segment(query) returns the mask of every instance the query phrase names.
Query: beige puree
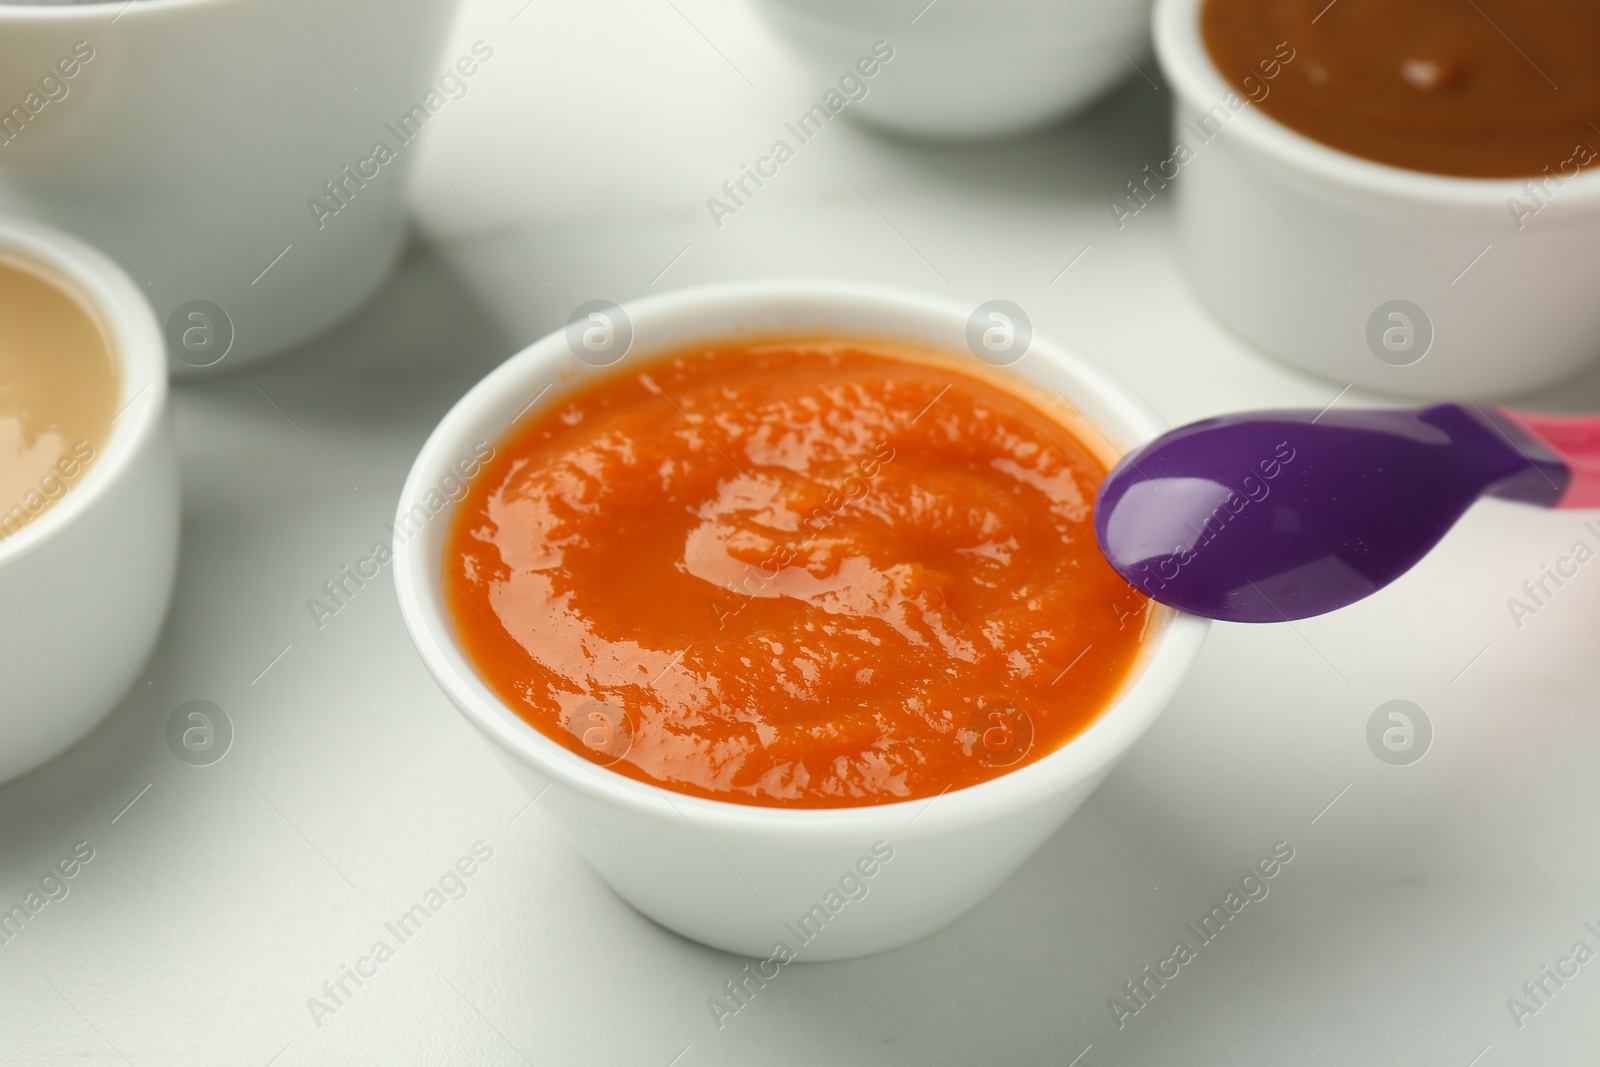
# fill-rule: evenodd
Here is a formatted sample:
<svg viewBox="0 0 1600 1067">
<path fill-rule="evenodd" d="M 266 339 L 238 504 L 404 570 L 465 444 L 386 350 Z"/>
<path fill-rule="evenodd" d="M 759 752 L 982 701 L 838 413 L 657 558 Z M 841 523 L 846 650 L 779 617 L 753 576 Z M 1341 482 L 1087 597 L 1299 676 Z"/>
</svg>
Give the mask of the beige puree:
<svg viewBox="0 0 1600 1067">
<path fill-rule="evenodd" d="M 78 483 L 109 438 L 119 392 L 118 377 L 104 332 L 87 306 L 38 269 L 24 262 L 0 256 L 0 541 L 37 518 Z"/>
</svg>

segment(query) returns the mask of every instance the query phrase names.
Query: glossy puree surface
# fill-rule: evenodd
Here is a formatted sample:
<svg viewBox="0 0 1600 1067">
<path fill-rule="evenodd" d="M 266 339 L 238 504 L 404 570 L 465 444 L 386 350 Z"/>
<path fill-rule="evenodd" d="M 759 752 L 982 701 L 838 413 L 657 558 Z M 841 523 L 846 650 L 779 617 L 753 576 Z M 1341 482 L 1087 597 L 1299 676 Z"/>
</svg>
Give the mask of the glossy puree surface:
<svg viewBox="0 0 1600 1067">
<path fill-rule="evenodd" d="M 1282 43 L 1294 51 L 1266 95 L 1250 93 L 1267 113 L 1299 132 L 1343 151 L 1398 167 L 1462 177 L 1571 177 L 1598 157 L 1600 113 L 1600 4 L 1589 0 L 1206 0 L 1201 19 L 1204 41 L 1223 76 L 1248 92 Z"/>
<path fill-rule="evenodd" d="M 1134 662 L 1152 610 L 1103 560 L 1093 534 L 1090 506 L 1107 468 L 1097 454 L 1035 401 L 927 355 L 876 342 L 775 339 L 705 344 L 632 365 L 526 416 L 489 456 L 452 517 L 444 558 L 445 597 L 464 651 L 490 687 L 528 722 L 575 753 L 671 791 L 735 802 L 792 807 L 854 806 L 928 797 L 990 778 L 1051 752 L 1086 728 L 1114 698 Z"/>
<path fill-rule="evenodd" d="M 120 389 L 120 378 L 109 342 L 95 314 L 62 283 L 28 262 L 0 255 L 0 541 L 26 527 L 79 484 L 111 435 Z"/>
</svg>

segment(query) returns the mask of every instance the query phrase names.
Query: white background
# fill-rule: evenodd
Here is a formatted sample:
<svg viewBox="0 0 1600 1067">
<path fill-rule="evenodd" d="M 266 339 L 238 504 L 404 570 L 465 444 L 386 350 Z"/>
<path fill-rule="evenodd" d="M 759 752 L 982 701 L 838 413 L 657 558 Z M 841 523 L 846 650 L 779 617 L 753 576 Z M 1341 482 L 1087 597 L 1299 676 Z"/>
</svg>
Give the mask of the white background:
<svg viewBox="0 0 1600 1067">
<path fill-rule="evenodd" d="M 432 125 L 413 174 L 419 237 L 394 283 L 351 323 L 281 363 L 176 389 L 185 491 L 182 568 L 170 623 L 147 678 L 96 733 L 57 762 L 0 790 L 0 908 L 8 907 L 80 839 L 96 857 L 0 956 L 0 1062 L 66 1064 L 439 1064 L 1046 1063 L 1077 1064 L 1556 1064 L 1581 1062 L 1600 1039 L 1600 963 L 1589 964 L 1519 1031 L 1505 1001 L 1600 922 L 1596 840 L 1600 567 L 1587 568 L 1518 629 L 1505 602 L 1584 533 L 1580 516 L 1482 503 L 1414 573 L 1356 608 L 1289 627 L 1218 626 L 1184 690 L 1103 788 L 998 894 L 951 927 L 909 948 L 851 963 L 793 966 L 720 1031 L 705 1006 L 744 961 L 688 943 L 642 919 L 600 885 L 435 689 L 404 635 L 388 579 L 370 584 L 319 631 L 305 601 L 379 539 L 415 450 L 450 403 L 497 362 L 560 323 L 577 303 L 726 278 L 802 273 L 893 282 L 972 300 L 1014 299 L 1045 329 L 1114 368 L 1176 423 L 1240 406 L 1326 406 L 1343 386 L 1296 375 L 1243 347 L 1195 304 L 1175 263 L 1169 202 L 1160 200 L 1118 231 L 1105 202 L 1147 163 L 1166 157 L 1168 93 L 1136 75 L 1091 115 L 1026 140 L 964 148 L 908 144 L 835 122 L 719 230 L 703 203 L 826 86 L 798 68 L 734 0 L 616 0 L 603 4 L 470 0 L 444 60 L 482 38 L 496 55 Z M 1106 1002 L 1210 909 L 1258 856 L 1285 839 L 1296 857 L 1199 958 L 1119 1031 Z M 495 853 L 453 901 L 320 1028 L 305 1005 L 479 839 Z M 193 698 L 220 704 L 238 733 L 225 760 L 200 769 L 174 759 L 164 735 L 173 708 Z M 1366 746 L 1366 722 L 1379 703 L 1414 700 L 1434 723 L 1433 748 L 1411 767 L 1386 766 Z M 1579 411 L 1600 402 L 1593 378 L 1527 406 Z M 1347 391 L 1340 406 L 1383 402 Z"/>
</svg>

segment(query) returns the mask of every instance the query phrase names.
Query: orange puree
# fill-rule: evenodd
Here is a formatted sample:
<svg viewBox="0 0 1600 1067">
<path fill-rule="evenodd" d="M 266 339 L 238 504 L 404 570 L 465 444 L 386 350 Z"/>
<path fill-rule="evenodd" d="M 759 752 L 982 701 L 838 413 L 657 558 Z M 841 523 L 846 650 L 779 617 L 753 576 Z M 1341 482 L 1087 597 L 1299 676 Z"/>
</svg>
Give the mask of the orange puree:
<svg viewBox="0 0 1600 1067">
<path fill-rule="evenodd" d="M 817 808 L 904 801 L 974 784 L 1050 753 L 1085 729 L 1107 706 L 1129 673 L 1150 618 L 1149 604 L 1114 573 L 1096 547 L 1090 509 L 1106 465 L 1058 419 L 1030 399 L 941 358 L 879 342 L 776 338 L 702 343 L 586 385 L 512 430 L 477 477 L 453 518 L 445 550 L 445 593 L 462 647 L 488 685 L 534 727 L 569 749 L 626 775 L 681 793 L 747 804 Z"/>
</svg>

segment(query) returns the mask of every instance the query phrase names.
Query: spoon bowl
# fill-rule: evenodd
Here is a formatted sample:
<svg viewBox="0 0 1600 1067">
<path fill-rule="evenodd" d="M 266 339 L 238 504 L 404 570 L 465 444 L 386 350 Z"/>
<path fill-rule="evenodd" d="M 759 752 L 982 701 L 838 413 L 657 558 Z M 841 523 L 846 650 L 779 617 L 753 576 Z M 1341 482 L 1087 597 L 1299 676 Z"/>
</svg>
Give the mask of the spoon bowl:
<svg viewBox="0 0 1600 1067">
<path fill-rule="evenodd" d="M 1449 402 L 1416 410 L 1260 411 L 1208 419 L 1170 431 L 1123 458 L 1101 486 L 1096 505 L 1096 530 L 1103 553 L 1124 578 L 1151 598 L 1195 615 L 1236 622 L 1285 622 L 1319 615 L 1365 598 L 1398 578 L 1426 555 L 1479 496 L 1489 495 L 1547 507 L 1594 506 L 1600 419 L 1555 419 Z"/>
</svg>

